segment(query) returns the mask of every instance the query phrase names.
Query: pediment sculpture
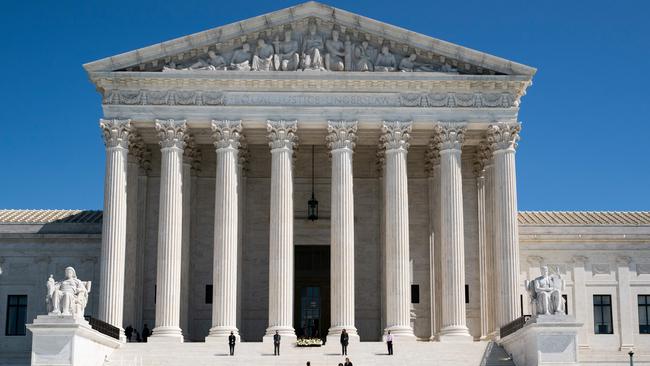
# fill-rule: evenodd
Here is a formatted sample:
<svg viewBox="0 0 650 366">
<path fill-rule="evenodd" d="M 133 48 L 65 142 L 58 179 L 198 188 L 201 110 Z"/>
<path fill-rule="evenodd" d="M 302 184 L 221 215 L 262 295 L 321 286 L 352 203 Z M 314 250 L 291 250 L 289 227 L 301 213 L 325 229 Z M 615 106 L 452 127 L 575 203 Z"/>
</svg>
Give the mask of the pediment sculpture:
<svg viewBox="0 0 650 366">
<path fill-rule="evenodd" d="M 88 302 L 88 295 L 91 289 L 91 281 L 82 281 L 77 278 L 75 270 L 71 267 L 65 268 L 65 279 L 61 281 L 56 282 L 51 274 L 47 282 L 47 294 L 46 298 L 48 315 L 57 315 L 72 316 L 76 319 L 83 319 L 85 308 Z"/>
<path fill-rule="evenodd" d="M 562 315 L 566 314 L 565 309 L 566 305 L 561 293 L 565 290 L 565 282 L 558 273 L 549 274 L 549 270 L 548 266 L 541 266 L 541 276 L 540 276 L 531 281 L 525 280 L 525 287 L 531 300 L 532 308 L 532 316 L 535 317 L 549 315 Z"/>
<path fill-rule="evenodd" d="M 230 49 L 220 44 L 215 45 L 216 51 L 211 49 L 204 54 L 185 61 L 168 61 L 163 68 L 162 72 L 183 70 L 224 71 L 232 70 L 238 71 L 350 71 L 369 72 L 373 71 L 386 72 L 431 72 L 458 73 L 458 70 L 443 62 L 431 60 L 422 60 L 420 56 L 413 52 L 402 54 L 393 49 L 390 42 L 386 41 L 375 46 L 370 44 L 368 36 L 358 32 L 346 32 L 335 25 L 328 31 L 322 33 L 315 21 L 310 21 L 304 31 L 297 31 L 291 26 L 286 26 L 282 34 L 273 35 L 273 32 L 260 32 L 254 42 L 254 47 L 247 40 Z"/>
</svg>

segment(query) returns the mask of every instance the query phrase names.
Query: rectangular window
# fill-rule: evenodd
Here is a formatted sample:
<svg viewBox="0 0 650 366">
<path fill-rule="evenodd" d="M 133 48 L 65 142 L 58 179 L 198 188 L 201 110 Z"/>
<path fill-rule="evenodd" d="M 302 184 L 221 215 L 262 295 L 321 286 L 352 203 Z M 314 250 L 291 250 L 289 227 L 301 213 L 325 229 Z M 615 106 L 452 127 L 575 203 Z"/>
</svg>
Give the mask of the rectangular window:
<svg viewBox="0 0 650 366">
<path fill-rule="evenodd" d="M 468 304 L 469 304 L 469 285 L 466 284 L 465 287 L 465 303 Z"/>
<path fill-rule="evenodd" d="M 213 300 L 213 286 L 212 284 L 208 284 L 205 288 L 205 304 L 212 304 Z"/>
<path fill-rule="evenodd" d="M 594 323 L 594 330 L 595 334 L 613 334 L 612 310 L 611 305 L 611 295 L 593 295 Z"/>
<path fill-rule="evenodd" d="M 26 336 L 26 330 L 25 323 L 26 325 L 27 302 L 27 295 L 8 295 L 7 310 L 6 336 Z"/>
<path fill-rule="evenodd" d="M 650 295 L 638 295 L 638 306 L 639 328 L 639 334 L 650 334 Z"/>
<path fill-rule="evenodd" d="M 418 304 L 420 301 L 419 286 L 418 284 L 412 284 L 411 287 L 411 303 L 416 304 Z"/>
<path fill-rule="evenodd" d="M 569 306 L 568 301 L 568 296 L 567 294 L 563 294 L 562 297 L 564 301 L 564 304 L 565 314 L 569 315 L 568 314 L 568 310 Z"/>
</svg>

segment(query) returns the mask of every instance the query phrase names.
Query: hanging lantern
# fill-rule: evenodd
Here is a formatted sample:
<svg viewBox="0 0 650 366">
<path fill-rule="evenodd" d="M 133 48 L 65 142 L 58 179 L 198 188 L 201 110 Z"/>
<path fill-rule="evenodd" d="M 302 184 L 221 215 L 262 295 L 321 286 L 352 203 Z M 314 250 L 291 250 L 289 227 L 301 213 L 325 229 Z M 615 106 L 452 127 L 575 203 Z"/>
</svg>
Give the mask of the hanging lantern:
<svg viewBox="0 0 650 366">
<path fill-rule="evenodd" d="M 311 198 L 308 202 L 308 219 L 312 221 L 314 221 L 318 219 L 318 202 L 315 198 L 314 185 L 314 145 L 312 145 L 312 187 Z"/>
</svg>

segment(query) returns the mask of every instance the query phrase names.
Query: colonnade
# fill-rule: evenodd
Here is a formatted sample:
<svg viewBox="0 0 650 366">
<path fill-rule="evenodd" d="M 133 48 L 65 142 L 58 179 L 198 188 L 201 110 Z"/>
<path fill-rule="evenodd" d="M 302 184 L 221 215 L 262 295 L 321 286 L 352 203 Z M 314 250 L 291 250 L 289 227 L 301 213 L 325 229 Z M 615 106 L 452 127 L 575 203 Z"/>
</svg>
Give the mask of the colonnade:
<svg viewBox="0 0 650 366">
<path fill-rule="evenodd" d="M 479 250 L 481 278 L 481 318 L 493 308 L 498 314 L 492 327 L 498 327 L 518 317 L 518 275 L 519 263 L 514 152 L 519 130 L 519 124 L 496 123 L 488 127 L 479 168 Z M 443 341 L 463 341 L 472 339 L 466 326 L 463 192 L 461 170 L 461 148 L 465 140 L 466 126 L 460 123 L 434 123 L 429 160 L 434 174 L 431 180 L 439 207 L 434 215 L 438 221 L 431 224 L 432 301 L 432 335 Z M 205 341 L 218 340 L 232 333 L 238 336 L 237 317 L 240 210 L 239 189 L 240 175 L 239 156 L 244 130 L 240 120 L 213 120 L 211 124 L 216 155 L 212 326 Z M 399 340 L 415 340 L 410 321 L 410 271 L 407 156 L 412 125 L 410 121 L 383 121 L 380 142 L 384 165 L 384 219 L 385 240 L 386 328 Z M 159 135 L 162 159 L 158 237 L 155 324 L 151 341 L 183 341 L 180 325 L 181 252 L 182 248 L 183 156 L 188 130 L 185 120 L 156 120 L 155 128 Z M 293 227 L 293 154 L 298 141 L 297 133 L 298 123 L 294 120 L 268 120 L 267 128 L 271 159 L 271 186 L 269 251 L 269 313 L 265 341 L 277 332 L 290 339 L 296 336 L 293 327 L 294 260 Z M 331 325 L 327 336 L 337 337 L 345 328 L 353 341 L 358 339 L 355 323 L 353 156 L 358 126 L 357 121 L 329 120 L 326 141 L 332 157 L 331 222 Z M 126 172 L 129 134 L 132 130 L 129 120 L 100 120 L 107 151 L 101 268 L 100 318 L 121 329 L 126 238 Z M 483 284 L 485 272 L 491 265 L 495 267 L 497 300 L 492 306 L 484 294 L 490 289 Z M 434 267 L 439 263 L 442 289 L 435 289 Z M 487 322 L 481 329 L 482 335 L 491 327 Z M 485 172 L 488 165 L 490 173 L 486 178 Z"/>
</svg>

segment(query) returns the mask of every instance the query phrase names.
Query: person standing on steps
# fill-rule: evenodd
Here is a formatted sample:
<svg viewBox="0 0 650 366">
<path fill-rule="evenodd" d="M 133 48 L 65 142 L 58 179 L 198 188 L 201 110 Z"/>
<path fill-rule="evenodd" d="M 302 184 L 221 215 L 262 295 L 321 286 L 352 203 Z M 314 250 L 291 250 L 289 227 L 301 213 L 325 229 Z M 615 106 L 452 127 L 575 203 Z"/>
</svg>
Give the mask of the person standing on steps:
<svg viewBox="0 0 650 366">
<path fill-rule="evenodd" d="M 280 354 L 280 348 L 281 336 L 280 336 L 278 331 L 276 330 L 274 337 L 273 335 L 274 351 L 274 355 L 279 356 Z"/>
<path fill-rule="evenodd" d="M 350 359 L 346 357 L 345 360 L 344 366 L 353 366 L 353 363 L 349 360 Z"/>
<path fill-rule="evenodd" d="M 349 341 L 349 337 L 348 334 L 345 329 L 343 329 L 340 336 L 340 341 L 342 348 L 342 355 L 346 355 L 347 357 L 347 349 Z"/>
<path fill-rule="evenodd" d="M 150 331 L 146 323 L 145 322 L 142 332 L 142 338 L 143 342 L 147 343 L 147 338 L 151 335 Z"/>
<path fill-rule="evenodd" d="M 125 329 L 125 335 L 127 339 L 128 342 L 131 342 L 133 333 L 133 327 L 130 325 L 128 325 Z"/>
<path fill-rule="evenodd" d="M 386 336 L 386 342 L 388 350 L 388 355 L 393 355 L 393 336 L 392 336 L 390 331 L 389 330 Z"/>
<path fill-rule="evenodd" d="M 229 336 L 228 339 L 230 352 L 230 356 L 234 356 L 234 352 L 236 340 L 236 336 L 234 336 L 234 332 L 231 331 Z"/>
</svg>

